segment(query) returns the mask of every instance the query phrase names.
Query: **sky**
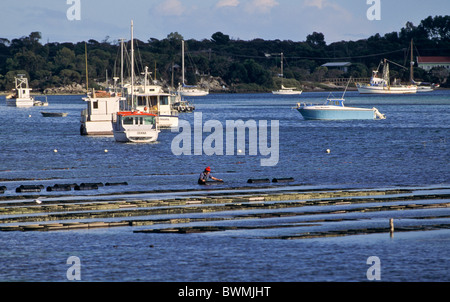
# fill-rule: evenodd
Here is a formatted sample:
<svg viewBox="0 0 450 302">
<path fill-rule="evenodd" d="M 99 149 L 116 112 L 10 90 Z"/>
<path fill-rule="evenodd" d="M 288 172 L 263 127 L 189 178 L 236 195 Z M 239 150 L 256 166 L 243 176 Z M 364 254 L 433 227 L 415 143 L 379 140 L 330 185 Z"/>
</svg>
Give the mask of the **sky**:
<svg viewBox="0 0 450 302">
<path fill-rule="evenodd" d="M 338 41 L 354 41 L 367 38 L 376 33 L 383 35 L 392 32 L 398 32 L 409 21 L 416 25 L 429 16 L 450 15 L 450 0 L 268 0 L 41 0 L 0 0 L 1 13 L 0 24 L 0 38 L 12 39 L 27 36 L 32 32 L 41 32 L 42 38 L 41 43 L 54 42 L 80 42 L 92 39 L 99 41 L 107 39 L 111 42 L 121 39 L 130 40 L 130 24 L 132 19 L 134 24 L 134 37 L 145 42 L 151 38 L 163 39 L 173 32 L 177 32 L 183 36 L 185 40 L 192 39 L 200 40 L 211 39 L 211 35 L 219 31 L 233 39 L 250 40 L 255 39 L 305 41 L 307 36 L 315 31 L 323 33 L 328 44 Z M 378 19 L 369 21 L 368 11 Z"/>
</svg>

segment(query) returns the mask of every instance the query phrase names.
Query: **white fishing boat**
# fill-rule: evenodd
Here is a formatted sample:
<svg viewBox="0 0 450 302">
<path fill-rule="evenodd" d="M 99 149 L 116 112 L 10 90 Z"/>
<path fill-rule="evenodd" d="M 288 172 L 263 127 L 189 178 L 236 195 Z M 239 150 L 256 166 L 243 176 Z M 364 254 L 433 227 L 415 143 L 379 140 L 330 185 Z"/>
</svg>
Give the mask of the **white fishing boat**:
<svg viewBox="0 0 450 302">
<path fill-rule="evenodd" d="M 154 142 L 158 139 L 159 132 L 156 120 L 157 116 L 154 114 L 137 111 L 125 111 L 123 112 L 118 112 L 113 115 L 113 120 L 112 122 L 114 137 L 117 142 L 147 143 Z"/>
<path fill-rule="evenodd" d="M 15 88 L 12 94 L 8 95 L 6 98 L 6 102 L 7 106 L 22 107 L 30 107 L 34 106 L 34 102 L 35 102 L 34 98 L 30 94 L 31 89 L 28 85 L 28 80 L 24 74 L 18 74 L 15 78 Z"/>
<path fill-rule="evenodd" d="M 281 89 L 274 91 L 272 91 L 273 94 L 278 95 L 298 95 L 302 94 L 302 91 L 297 89 L 296 87 L 285 87 L 283 84 L 284 75 L 283 72 L 283 65 L 284 67 L 283 60 L 283 53 L 281 53 L 281 73 L 280 75 L 282 79 Z"/>
<path fill-rule="evenodd" d="M 178 93 L 183 96 L 204 96 L 209 94 L 209 90 L 208 89 L 204 89 L 197 86 L 186 85 L 185 82 L 185 64 L 184 43 L 184 39 L 182 42 L 182 82 L 179 86 L 178 89 Z"/>
<path fill-rule="evenodd" d="M 317 104 L 297 103 L 296 109 L 298 110 L 305 120 L 348 120 L 385 119 L 385 115 L 381 114 L 376 108 L 366 108 L 350 107 L 344 106 L 344 100 L 345 90 L 341 98 L 328 98 L 324 104 Z"/>
<path fill-rule="evenodd" d="M 157 121 L 157 115 L 152 113 L 144 112 L 137 110 L 137 97 L 135 97 L 134 78 L 134 52 L 133 23 L 131 20 L 131 79 L 130 94 L 127 100 L 131 106 L 131 110 L 121 111 L 113 114 L 112 122 L 113 134 L 116 141 L 119 142 L 147 143 L 157 141 L 160 130 L 159 132 Z"/>
<path fill-rule="evenodd" d="M 174 110 L 172 105 L 175 101 L 175 96 L 168 93 L 164 92 L 163 87 L 159 85 L 148 84 L 147 80 L 148 74 L 148 69 L 146 66 L 145 69 L 143 85 L 133 85 L 125 85 L 125 103 L 120 107 L 125 108 L 134 108 L 138 111 L 155 114 L 157 117 L 158 128 L 169 128 L 178 126 L 179 116 L 178 111 Z"/>
<path fill-rule="evenodd" d="M 120 110 L 120 101 L 122 98 L 119 93 L 113 93 L 102 91 L 94 91 L 83 99 L 86 103 L 86 109 L 82 110 L 81 115 L 80 135 L 88 135 L 111 136 L 113 135 L 113 130 L 111 121 L 112 115 Z"/>
<path fill-rule="evenodd" d="M 87 91 L 87 96 L 83 99 L 86 103 L 86 109 L 82 110 L 80 121 L 81 122 L 80 131 L 80 135 L 105 136 L 113 136 L 113 130 L 111 121 L 112 119 L 112 115 L 120 111 L 120 101 L 124 99 L 122 96 L 122 92 L 118 92 L 117 83 L 118 78 L 114 78 L 114 88 L 110 91 L 96 91 L 93 88 L 92 92 Z M 88 85 L 87 47 L 85 43 L 86 76 L 86 88 Z M 122 61 L 121 68 L 121 79 L 123 80 L 123 51 L 124 49 L 123 38 L 121 44 Z M 120 87 L 124 87 L 122 82 Z"/>
<path fill-rule="evenodd" d="M 379 68 L 373 72 L 371 79 L 369 84 L 361 83 L 356 83 L 356 87 L 361 94 L 415 94 L 417 91 L 417 85 L 391 85 L 389 75 L 389 64 L 385 58 L 383 62 L 379 64 L 383 64 L 383 73 L 382 78 L 378 77 L 378 72 Z"/>
</svg>

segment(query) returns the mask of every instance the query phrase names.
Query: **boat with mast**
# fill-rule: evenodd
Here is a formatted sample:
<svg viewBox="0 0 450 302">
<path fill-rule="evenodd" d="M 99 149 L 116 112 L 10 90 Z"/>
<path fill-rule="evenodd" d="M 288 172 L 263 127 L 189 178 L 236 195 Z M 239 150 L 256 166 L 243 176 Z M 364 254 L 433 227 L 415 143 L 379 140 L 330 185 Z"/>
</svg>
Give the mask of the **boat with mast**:
<svg viewBox="0 0 450 302">
<path fill-rule="evenodd" d="M 178 89 L 178 93 L 182 96 L 204 96 L 209 94 L 209 90 L 207 89 L 200 88 L 197 86 L 186 85 L 185 82 L 185 42 L 186 41 L 182 40 L 182 82 L 179 86 Z"/>
<path fill-rule="evenodd" d="M 272 91 L 273 94 L 278 95 L 298 95 L 302 94 L 302 91 L 297 89 L 296 87 L 285 87 L 283 84 L 284 77 L 283 70 L 283 53 L 281 53 L 281 75 L 280 73 L 281 79 L 281 89 L 274 91 Z"/>
<path fill-rule="evenodd" d="M 15 78 L 15 87 L 14 92 L 6 97 L 6 102 L 7 106 L 22 107 L 30 107 L 34 106 L 35 100 L 30 94 L 31 89 L 28 85 L 28 80 L 25 74 L 18 74 Z"/>
<path fill-rule="evenodd" d="M 157 141 L 159 132 L 157 121 L 157 115 L 152 113 L 144 112 L 137 110 L 136 102 L 137 100 L 135 95 L 134 82 L 134 52 L 133 21 L 131 21 L 131 78 L 130 95 L 126 102 L 132 107 L 128 110 L 123 110 L 113 114 L 112 123 L 114 137 L 117 142 L 147 143 Z"/>
<path fill-rule="evenodd" d="M 124 86 L 124 95 L 128 105 L 133 107 L 138 111 L 154 114 L 157 116 L 156 122 L 157 122 L 159 128 L 169 128 L 178 126 L 179 116 L 178 111 L 173 108 L 173 103 L 175 102 L 176 96 L 170 94 L 164 91 L 162 86 L 154 84 L 150 84 L 147 80 L 149 75 L 148 67 L 145 67 L 143 82 L 141 85 L 131 85 L 129 84 Z"/>
<path fill-rule="evenodd" d="M 89 91 L 87 53 L 87 47 L 85 42 L 86 85 L 86 95 L 83 99 L 86 103 L 86 109 L 82 110 L 80 120 L 81 123 L 80 128 L 80 135 L 105 136 L 113 136 L 113 130 L 111 120 L 112 115 L 120 110 L 120 102 L 122 99 L 122 93 L 117 90 L 117 78 L 114 79 L 114 89 L 111 91 L 94 91 L 96 90 Z M 122 64 L 121 68 L 122 88 L 123 86 L 123 52 L 124 46 L 122 38 L 121 43 Z"/>
<path fill-rule="evenodd" d="M 296 109 L 298 110 L 305 120 L 362 120 L 385 119 L 385 115 L 381 114 L 376 108 L 361 108 L 344 106 L 344 97 L 351 79 L 348 82 L 341 98 L 330 98 L 329 96 L 324 104 L 315 104 L 297 103 Z"/>
<path fill-rule="evenodd" d="M 378 66 L 377 70 L 374 70 L 369 84 L 360 83 L 356 83 L 356 86 L 360 94 L 415 94 L 417 91 L 417 85 L 392 85 L 390 81 L 389 70 L 389 64 L 387 59 L 384 59 Z M 383 65 L 382 77 L 381 78 L 378 76 L 380 65 Z M 397 63 L 391 62 L 395 64 Z"/>
<path fill-rule="evenodd" d="M 430 83 L 416 82 L 414 79 L 414 62 L 413 53 L 414 55 L 413 46 L 413 39 L 411 39 L 410 50 L 411 57 L 410 66 L 410 80 L 412 84 L 417 85 L 417 92 L 430 92 L 434 91 L 434 89 L 439 87 L 439 85 L 431 84 Z"/>
</svg>

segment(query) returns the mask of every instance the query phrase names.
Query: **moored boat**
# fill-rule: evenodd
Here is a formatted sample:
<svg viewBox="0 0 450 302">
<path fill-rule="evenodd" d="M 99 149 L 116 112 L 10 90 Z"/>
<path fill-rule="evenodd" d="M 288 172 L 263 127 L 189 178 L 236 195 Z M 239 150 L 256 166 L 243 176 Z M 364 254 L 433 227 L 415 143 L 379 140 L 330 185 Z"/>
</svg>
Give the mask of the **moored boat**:
<svg viewBox="0 0 450 302">
<path fill-rule="evenodd" d="M 274 91 L 272 91 L 273 94 L 278 95 L 298 95 L 302 94 L 302 91 L 296 90 L 296 88 L 294 87 L 284 87 L 284 85 L 281 85 L 281 89 Z"/>
<path fill-rule="evenodd" d="M 378 69 L 374 70 L 369 84 L 365 83 L 356 83 L 356 87 L 361 94 L 415 94 L 417 91 L 417 85 L 391 85 L 389 77 L 389 64 L 386 59 L 384 59 L 383 66 L 383 74 L 381 79 L 378 75 Z"/>
<path fill-rule="evenodd" d="M 157 141 L 159 132 L 156 121 L 156 115 L 149 113 L 137 111 L 121 111 L 114 114 L 112 123 L 114 136 L 115 140 L 119 142 L 147 143 Z"/>
<path fill-rule="evenodd" d="M 14 92 L 6 97 L 6 102 L 7 106 L 22 107 L 30 107 L 34 106 L 34 102 L 35 102 L 34 98 L 30 94 L 31 88 L 28 87 L 28 80 L 24 74 L 18 74 L 15 78 L 15 88 Z"/>
<path fill-rule="evenodd" d="M 385 115 L 381 114 L 376 108 L 366 108 L 350 107 L 344 106 L 344 97 L 349 84 L 351 80 L 351 77 L 341 98 L 328 98 L 324 104 L 317 104 L 297 103 L 296 109 L 298 110 L 305 120 L 362 120 L 385 119 Z"/>
<path fill-rule="evenodd" d="M 314 104 L 298 103 L 296 109 L 298 110 L 305 120 L 354 120 L 379 119 L 385 119 L 385 116 L 379 112 L 377 108 L 364 108 L 350 107 L 344 106 L 344 99 L 327 99 L 325 103 L 321 105 L 319 104 Z"/>
<path fill-rule="evenodd" d="M 185 96 L 205 96 L 209 94 L 209 90 L 196 86 L 186 85 L 185 82 L 185 63 L 184 56 L 185 58 L 184 51 L 185 51 L 184 40 L 182 40 L 182 82 L 179 86 L 177 91 L 180 95 Z"/>
<path fill-rule="evenodd" d="M 44 116 L 42 117 L 65 117 L 69 114 L 66 112 L 42 112 L 40 113 Z"/>
<path fill-rule="evenodd" d="M 283 85 L 283 81 L 284 77 L 283 70 L 284 63 L 283 58 L 283 53 L 281 53 L 281 72 L 280 77 L 281 75 L 281 80 L 282 84 L 281 85 L 281 89 L 274 91 L 271 92 L 275 95 L 298 95 L 302 94 L 302 91 L 297 89 L 296 87 L 286 87 Z"/>
<path fill-rule="evenodd" d="M 118 112 L 121 98 L 120 94 L 116 93 L 96 92 L 94 91 L 83 99 L 86 103 L 86 109 L 82 110 L 80 122 L 81 122 L 80 131 L 80 135 L 97 135 L 106 136 L 113 135 L 113 131 L 111 122 L 112 114 Z"/>
</svg>

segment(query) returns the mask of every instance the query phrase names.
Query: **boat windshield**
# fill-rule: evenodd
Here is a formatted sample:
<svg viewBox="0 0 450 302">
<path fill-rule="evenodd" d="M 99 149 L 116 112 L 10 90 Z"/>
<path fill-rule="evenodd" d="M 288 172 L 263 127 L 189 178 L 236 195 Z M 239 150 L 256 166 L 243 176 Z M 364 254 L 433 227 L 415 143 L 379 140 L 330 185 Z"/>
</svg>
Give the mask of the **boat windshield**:
<svg viewBox="0 0 450 302">
<path fill-rule="evenodd" d="M 155 117 L 153 116 L 126 116 L 128 117 L 123 117 L 123 124 L 126 125 L 154 125 L 155 123 Z"/>
<path fill-rule="evenodd" d="M 151 125 L 155 124 L 155 117 L 151 116 L 148 116 L 144 117 L 144 124 L 147 125 Z"/>
<path fill-rule="evenodd" d="M 328 99 L 326 103 L 328 105 L 340 106 L 344 106 L 343 102 L 345 101 L 342 99 Z"/>
</svg>

